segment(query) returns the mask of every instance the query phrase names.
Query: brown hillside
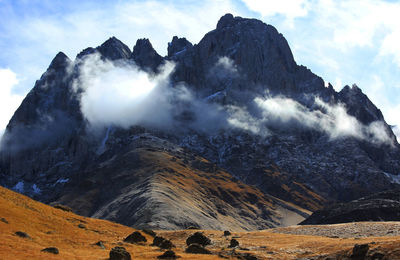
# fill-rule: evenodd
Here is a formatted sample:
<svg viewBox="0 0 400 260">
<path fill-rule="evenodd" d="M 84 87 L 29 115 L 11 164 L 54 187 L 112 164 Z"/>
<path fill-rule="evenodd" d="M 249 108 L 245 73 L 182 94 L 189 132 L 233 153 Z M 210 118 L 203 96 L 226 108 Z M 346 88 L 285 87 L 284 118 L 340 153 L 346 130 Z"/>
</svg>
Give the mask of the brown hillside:
<svg viewBox="0 0 400 260">
<path fill-rule="evenodd" d="M 0 259 L 107 259 L 111 248 L 115 246 L 124 246 L 134 259 L 154 259 L 163 252 L 159 249 L 150 245 L 152 240 L 150 236 L 144 234 L 149 242 L 142 245 L 133 245 L 122 241 L 128 234 L 132 233 L 134 229 L 107 221 L 88 218 L 48 206 L 6 189 L 0 186 Z M 381 252 L 385 259 L 400 259 L 400 222 L 385 222 L 383 223 L 357 223 L 327 226 L 312 226 L 292 227 L 262 231 L 233 233 L 232 236 L 224 237 L 222 231 L 202 231 L 211 239 L 212 244 L 206 247 L 212 251 L 213 255 L 197 255 L 184 253 L 186 238 L 197 230 L 169 231 L 156 231 L 160 235 L 170 239 L 178 247 L 173 250 L 184 259 L 222 259 L 219 255 L 232 259 L 241 259 L 246 254 L 250 254 L 260 259 L 294 259 L 302 257 L 306 259 L 317 259 L 321 255 L 323 260 L 328 256 L 338 259 L 348 259 L 355 244 L 362 244 L 369 243 L 370 250 L 368 256 Z M 232 249 L 227 248 L 233 235 L 240 242 L 240 248 Z M 60 250 L 58 256 L 40 251 L 47 247 L 56 247 Z M 18 231 L 26 232 L 31 238 L 22 238 L 14 234 Z M 102 249 L 94 244 L 99 241 L 103 241 L 106 249 Z M 275 232 L 284 232 L 289 234 L 280 234 Z M 339 237 L 341 233 L 345 234 L 343 238 Z"/>
</svg>

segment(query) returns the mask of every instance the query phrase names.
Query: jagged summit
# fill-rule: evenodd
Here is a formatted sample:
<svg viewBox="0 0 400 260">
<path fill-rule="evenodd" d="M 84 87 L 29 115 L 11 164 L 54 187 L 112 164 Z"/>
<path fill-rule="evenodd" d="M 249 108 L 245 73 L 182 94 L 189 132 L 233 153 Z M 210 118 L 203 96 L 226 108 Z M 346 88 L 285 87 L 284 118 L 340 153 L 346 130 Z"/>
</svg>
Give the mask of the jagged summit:
<svg viewBox="0 0 400 260">
<path fill-rule="evenodd" d="M 130 58 L 134 60 L 136 64 L 143 68 L 148 68 L 155 72 L 157 68 L 161 63 L 163 59 L 155 50 L 149 40 L 150 39 L 138 39 L 134 47 L 133 46 L 133 51 Z"/>
<path fill-rule="evenodd" d="M 173 55 L 180 54 L 184 54 L 182 53 L 193 47 L 193 44 L 189 42 L 186 38 L 179 38 L 176 36 L 175 35 L 170 43 L 168 43 L 168 57 L 172 57 Z"/>
<path fill-rule="evenodd" d="M 112 37 L 102 44 L 102 45 L 97 48 L 100 53 L 105 57 L 112 60 L 125 59 L 129 58 L 131 54 L 130 48 L 121 42 L 121 41 L 114 37 Z"/>
<path fill-rule="evenodd" d="M 115 36 L 111 37 L 102 44 L 99 46 L 95 48 L 90 47 L 85 49 L 78 54 L 76 58 L 81 59 L 87 55 L 97 52 L 99 52 L 103 58 L 105 58 L 111 60 L 128 59 L 131 55 L 131 51 L 128 46 L 127 46 L 118 39 Z"/>
<path fill-rule="evenodd" d="M 235 20 L 234 16 L 232 14 L 228 13 L 221 17 L 217 24 L 217 29 L 220 29 L 227 26 L 232 25 Z M 236 17 L 236 21 L 237 20 L 243 19 L 240 17 Z"/>
<path fill-rule="evenodd" d="M 51 68 L 56 70 L 58 69 L 67 67 L 71 62 L 71 61 L 68 56 L 63 53 L 64 52 L 59 52 L 54 58 L 50 64 L 49 68 Z"/>
<path fill-rule="evenodd" d="M 344 102 L 347 106 L 349 113 L 359 119 L 362 123 L 367 124 L 379 120 L 383 120 L 383 116 L 381 112 L 369 99 L 355 83 L 351 87 L 347 85 L 340 91 L 338 95 L 340 101 Z"/>
</svg>

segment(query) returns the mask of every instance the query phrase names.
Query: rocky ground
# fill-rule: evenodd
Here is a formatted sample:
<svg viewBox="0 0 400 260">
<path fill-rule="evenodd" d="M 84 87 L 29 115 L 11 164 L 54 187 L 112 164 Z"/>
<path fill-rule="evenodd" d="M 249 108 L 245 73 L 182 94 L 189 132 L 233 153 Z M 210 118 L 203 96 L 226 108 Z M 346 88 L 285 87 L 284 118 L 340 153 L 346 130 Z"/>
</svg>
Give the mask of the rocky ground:
<svg viewBox="0 0 400 260">
<path fill-rule="evenodd" d="M 400 222 L 356 222 L 352 223 L 327 225 L 292 226 L 280 228 L 270 229 L 275 233 L 302 235 L 321 236 L 333 238 L 358 238 L 375 237 L 396 236 L 400 236 Z"/>
</svg>

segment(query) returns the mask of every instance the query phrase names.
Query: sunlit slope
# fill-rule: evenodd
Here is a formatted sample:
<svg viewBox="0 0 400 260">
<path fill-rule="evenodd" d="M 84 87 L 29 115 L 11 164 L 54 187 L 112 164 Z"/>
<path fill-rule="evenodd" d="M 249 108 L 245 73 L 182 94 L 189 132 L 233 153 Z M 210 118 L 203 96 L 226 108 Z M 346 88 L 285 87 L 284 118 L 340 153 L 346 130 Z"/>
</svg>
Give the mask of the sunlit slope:
<svg viewBox="0 0 400 260">
<path fill-rule="evenodd" d="M 141 245 L 125 243 L 123 239 L 135 230 L 134 229 L 107 221 L 83 217 L 78 215 L 48 206 L 6 189 L 0 186 L 0 259 L 108 259 L 110 249 L 116 246 L 124 246 L 134 259 L 155 259 L 164 252 L 158 248 L 150 245 L 153 241 L 151 237 L 141 232 L 147 238 L 147 242 Z M 206 247 L 213 255 L 199 255 L 185 253 L 187 237 L 199 230 L 163 231 L 156 231 L 158 235 L 170 239 L 175 246 L 174 251 L 184 259 L 221 259 L 220 255 L 229 259 L 297 259 L 303 257 L 309 259 L 325 259 L 329 256 L 333 259 L 349 259 L 353 251 L 355 244 L 368 244 L 367 257 L 382 256 L 370 259 L 400 259 L 400 253 L 398 249 L 400 242 L 400 222 L 368 222 L 336 225 L 291 227 L 250 232 L 234 232 L 229 236 L 224 236 L 222 231 L 205 230 L 201 231 L 211 240 L 211 245 Z M 59 251 L 58 255 L 40 251 L 48 247 L 56 247 Z M 233 249 L 228 247 L 233 237 L 239 242 L 239 246 Z M 16 235 L 17 231 L 25 232 L 30 238 L 23 238 Z M 105 250 L 94 244 L 99 241 L 104 241 Z M 253 256 L 258 258 L 242 258 L 247 255 Z M 274 232 L 285 232 L 286 234 Z"/>
<path fill-rule="evenodd" d="M 103 162 L 94 166 L 70 182 L 63 195 L 57 200 L 62 204 L 68 205 L 82 215 L 106 219 L 134 227 L 160 229 L 184 229 L 192 226 L 203 229 L 240 231 L 264 229 L 277 226 L 297 224 L 311 213 L 301 207 L 262 192 L 255 187 L 239 181 L 230 174 L 202 157 L 163 141 L 155 138 L 142 138 L 133 145 L 124 147 L 118 151 L 109 151 L 109 158 L 102 158 Z"/>
</svg>

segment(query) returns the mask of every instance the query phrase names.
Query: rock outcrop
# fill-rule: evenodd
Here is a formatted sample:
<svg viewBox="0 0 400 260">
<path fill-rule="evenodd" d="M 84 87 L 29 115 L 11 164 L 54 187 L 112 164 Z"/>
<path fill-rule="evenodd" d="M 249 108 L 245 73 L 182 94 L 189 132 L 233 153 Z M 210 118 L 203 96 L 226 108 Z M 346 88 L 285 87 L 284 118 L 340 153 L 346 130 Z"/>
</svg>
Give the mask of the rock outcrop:
<svg viewBox="0 0 400 260">
<path fill-rule="evenodd" d="M 336 204 L 315 212 L 300 224 L 304 225 L 345 223 L 363 221 L 400 221 L 400 194 L 399 190 L 393 190 L 375 194 L 345 203 Z"/>
</svg>

